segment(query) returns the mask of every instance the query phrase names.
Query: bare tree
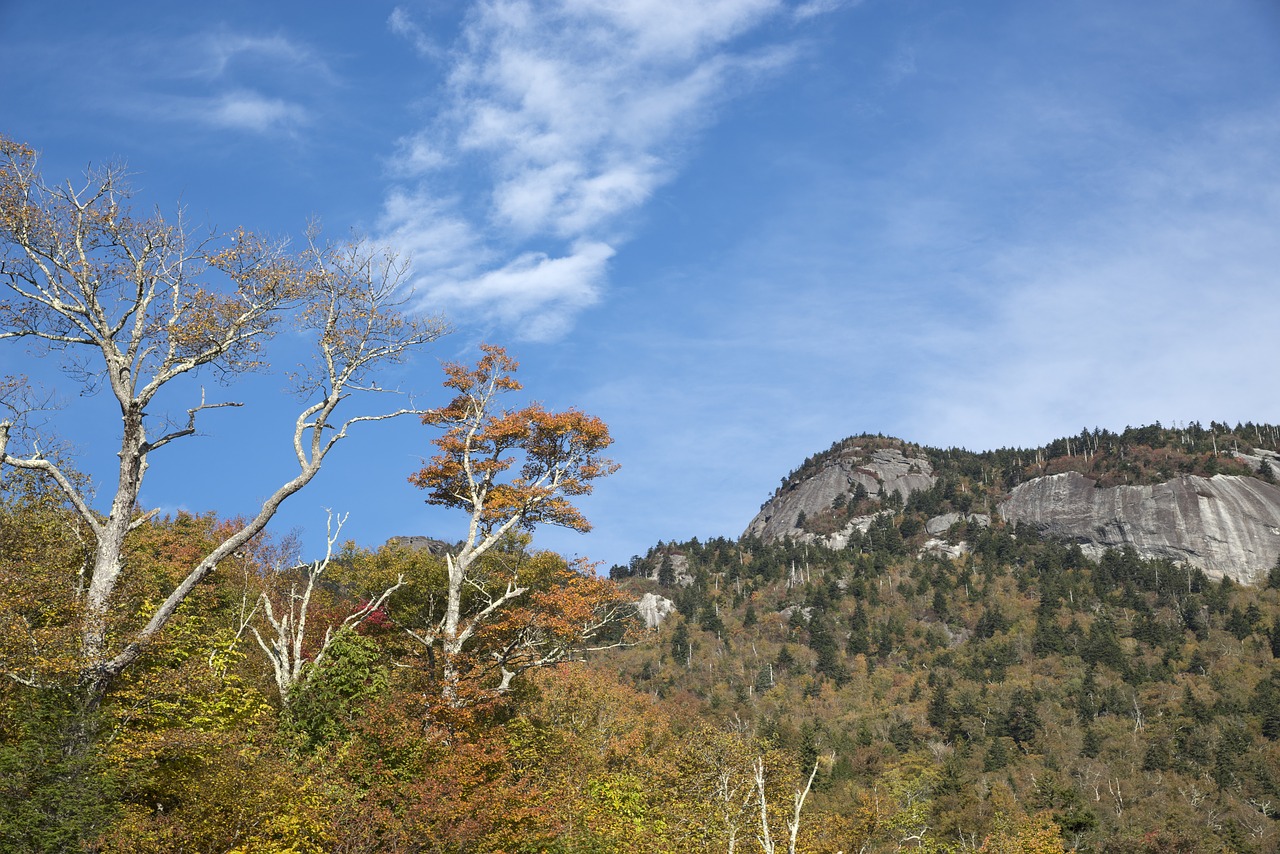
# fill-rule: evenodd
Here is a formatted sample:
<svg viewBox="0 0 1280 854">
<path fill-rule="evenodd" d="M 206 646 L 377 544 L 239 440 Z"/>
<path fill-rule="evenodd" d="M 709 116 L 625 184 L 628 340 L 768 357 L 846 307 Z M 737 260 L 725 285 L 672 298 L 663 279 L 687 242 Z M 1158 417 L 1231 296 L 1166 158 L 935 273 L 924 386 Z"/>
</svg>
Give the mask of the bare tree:
<svg viewBox="0 0 1280 854">
<path fill-rule="evenodd" d="M 108 509 L 100 513 L 64 464 L 43 452 L 18 411 L 0 420 L 0 477 L 8 468 L 33 472 L 55 483 L 91 533 L 94 547 L 79 616 L 79 683 L 89 707 L 95 707 L 115 678 L 134 662 L 200 582 L 225 558 L 262 531 L 284 501 L 313 480 L 327 456 L 356 423 L 420 412 L 410 406 L 361 415 L 343 415 L 353 394 L 377 390 L 372 376 L 380 366 L 400 360 L 447 331 L 441 319 L 414 320 L 401 313 L 397 293 L 406 265 L 357 241 L 327 246 L 309 229 L 306 249 L 298 254 L 242 230 L 222 238 L 198 239 L 181 219 L 135 218 L 126 207 L 129 195 L 118 167 L 89 172 L 83 184 L 46 185 L 38 172 L 35 152 L 26 145 L 0 138 L 0 339 L 15 339 L 60 356 L 66 373 L 83 389 L 108 388 L 119 410 L 119 467 Z M 138 496 L 155 452 L 196 434 L 198 421 L 208 410 L 241 404 L 209 401 L 195 387 L 202 368 L 223 380 L 267 367 L 262 347 L 284 321 L 290 321 L 314 340 L 314 360 L 289 378 L 301 404 L 291 435 L 297 473 L 273 487 L 256 512 L 202 557 L 154 609 L 140 628 L 109 631 L 113 595 L 126 569 L 125 536 L 151 518 L 138 510 Z M 185 420 L 166 421 L 157 402 L 163 391 L 168 399 L 185 393 L 190 401 Z"/>
<path fill-rule="evenodd" d="M 294 581 L 280 597 L 273 597 L 270 591 L 262 591 L 256 603 L 272 632 L 269 642 L 252 624 L 253 612 L 245 617 L 241 631 L 247 628 L 270 661 L 282 706 L 288 707 L 294 687 L 310 680 L 341 631 L 355 629 L 383 608 L 390 596 L 403 586 L 405 577 L 401 573 L 395 582 L 376 596 L 367 598 L 336 625 L 327 625 L 316 649 L 308 655 L 307 623 L 311 613 L 311 603 L 317 582 L 329 567 L 343 526 L 348 516 L 335 518 L 330 514 L 327 527 L 326 550 L 324 558 L 293 569 L 302 573 L 302 579 Z"/>
<path fill-rule="evenodd" d="M 761 829 L 757 839 L 766 854 L 775 854 L 777 843 L 773 840 L 768 815 L 766 790 L 767 778 L 764 756 L 756 758 L 754 766 L 754 777 L 758 800 Z M 788 854 L 796 854 L 798 837 L 801 825 L 801 816 L 804 804 L 811 789 L 819 767 L 819 761 L 815 761 L 814 765 L 803 787 L 795 790 L 793 796 L 793 813 L 786 821 L 788 832 Z"/>
</svg>

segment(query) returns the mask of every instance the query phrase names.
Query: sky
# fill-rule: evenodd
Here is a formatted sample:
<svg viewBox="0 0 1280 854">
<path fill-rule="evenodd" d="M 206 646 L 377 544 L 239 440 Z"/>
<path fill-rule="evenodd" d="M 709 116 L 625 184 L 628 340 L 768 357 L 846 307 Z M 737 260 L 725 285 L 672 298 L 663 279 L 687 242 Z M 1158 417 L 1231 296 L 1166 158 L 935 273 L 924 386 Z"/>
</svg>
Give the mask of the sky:
<svg viewBox="0 0 1280 854">
<path fill-rule="evenodd" d="M 296 240 L 312 217 L 337 237 L 353 231 L 412 260 L 407 306 L 425 315 L 443 312 L 455 331 L 381 379 L 423 407 L 444 403 L 441 363 L 475 360 L 480 342 L 500 343 L 519 361 L 527 398 L 600 416 L 610 425 L 619 471 L 582 502 L 592 532 L 539 531 L 535 544 L 613 564 L 663 541 L 739 535 L 782 478 L 810 455 L 853 433 L 878 432 L 937 447 L 1031 447 L 1086 428 L 1212 420 L 1280 422 L 1275 376 L 1280 344 L 1280 7 L 1269 0 L 1015 2 L 1011 0 L 518 0 L 328 3 L 0 2 L 0 132 L 38 148 L 45 178 L 64 181 L 99 163 L 127 165 L 138 205 L 222 232 L 238 226 Z M 209 390 L 244 407 L 207 412 L 200 436 L 155 453 L 142 501 L 163 510 L 247 514 L 288 475 L 288 432 L 296 407 L 276 373 Z M 461 513 L 427 506 L 406 479 L 431 453 L 431 430 L 405 419 L 366 426 L 336 451 L 315 483 L 284 505 L 274 529 L 299 529 L 311 550 L 323 545 L 327 511 L 348 515 L 343 534 L 370 548 L 395 535 L 463 536 Z M 53 360 L 0 341 L 0 374 L 31 374 L 66 404 L 48 423 L 109 492 L 117 421 L 103 395 L 84 397 Z M 283 337 L 272 352 L 286 366 L 298 342 Z"/>
</svg>

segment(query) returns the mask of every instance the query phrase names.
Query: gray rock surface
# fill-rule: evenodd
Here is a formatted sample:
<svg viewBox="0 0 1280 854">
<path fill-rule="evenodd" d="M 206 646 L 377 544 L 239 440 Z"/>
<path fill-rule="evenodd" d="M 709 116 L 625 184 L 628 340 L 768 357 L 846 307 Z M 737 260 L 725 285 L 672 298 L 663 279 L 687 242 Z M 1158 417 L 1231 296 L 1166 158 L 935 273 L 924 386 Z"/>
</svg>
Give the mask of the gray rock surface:
<svg viewBox="0 0 1280 854">
<path fill-rule="evenodd" d="M 651 592 L 646 594 L 636 603 L 637 613 L 648 629 L 658 629 L 665 618 L 675 610 L 675 605 L 670 599 Z"/>
<path fill-rule="evenodd" d="M 744 536 L 758 536 L 765 540 L 774 540 L 786 537 L 841 548 L 847 543 L 848 534 L 860 520 L 864 531 L 871 517 L 856 520 L 843 531 L 829 537 L 818 537 L 795 527 L 801 511 L 808 519 L 830 509 L 838 495 L 851 497 L 859 482 L 872 497 L 897 492 L 905 499 L 912 491 L 930 488 L 936 480 L 930 463 L 925 457 L 908 457 L 896 449 L 881 449 L 867 452 L 854 448 L 836 457 L 826 460 L 820 470 L 811 477 L 785 488 L 766 503 L 744 532 Z"/>
<path fill-rule="evenodd" d="M 986 514 L 974 514 L 948 513 L 930 518 L 926 523 L 925 528 L 926 532 L 932 536 L 937 536 L 947 532 L 955 523 L 963 521 L 974 521 L 983 528 L 990 526 L 990 516 Z"/>
<path fill-rule="evenodd" d="M 450 544 L 434 538 L 418 535 L 410 535 L 408 536 L 392 536 L 386 542 L 387 547 L 399 547 L 414 551 L 427 551 L 432 554 L 443 555 L 449 550 Z"/>
<path fill-rule="evenodd" d="M 1255 478 L 1223 475 L 1208 478 L 1186 475 L 1158 485 L 1097 488 L 1094 481 L 1074 471 L 1035 479 L 1017 486 L 998 510 L 1008 522 L 1028 522 L 1044 533 L 1078 542 L 1086 554 L 1096 558 L 1106 549 L 1131 545 L 1145 558 L 1168 558 L 1200 567 L 1212 578 L 1227 576 L 1240 583 L 1256 583 L 1274 565 L 1280 552 L 1280 488 Z"/>
<path fill-rule="evenodd" d="M 968 543 L 962 542 L 955 544 L 951 544 L 943 540 L 935 538 L 930 538 L 924 542 L 918 554 L 921 557 L 931 554 L 952 559 L 956 559 L 970 552 L 971 548 Z"/>
<path fill-rule="evenodd" d="M 676 553 L 670 555 L 675 584 L 681 587 L 686 587 L 693 583 L 694 579 L 689 569 L 688 559 L 686 555 Z M 661 572 L 661 563 L 664 557 L 658 557 L 653 563 L 647 577 L 652 580 L 658 580 Z"/>
</svg>

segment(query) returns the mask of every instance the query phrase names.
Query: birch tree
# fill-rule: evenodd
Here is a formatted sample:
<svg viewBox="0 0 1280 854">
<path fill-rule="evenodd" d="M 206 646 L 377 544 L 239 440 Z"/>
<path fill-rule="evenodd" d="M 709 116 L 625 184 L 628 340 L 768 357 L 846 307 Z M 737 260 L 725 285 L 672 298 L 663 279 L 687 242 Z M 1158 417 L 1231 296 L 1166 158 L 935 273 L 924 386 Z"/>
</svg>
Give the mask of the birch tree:
<svg viewBox="0 0 1280 854">
<path fill-rule="evenodd" d="M 78 588 L 79 687 L 89 709 L 95 708 L 115 679 L 141 655 L 187 597 L 224 560 L 262 531 L 285 500 L 312 482 L 326 458 L 356 424 L 420 412 L 409 405 L 351 414 L 352 400 L 378 391 L 374 378 L 379 367 L 401 360 L 447 331 L 441 319 L 414 320 L 401 313 L 397 293 L 406 265 L 357 241 L 326 245 L 312 229 L 301 252 L 243 230 L 224 236 L 199 237 L 183 220 L 133 216 L 122 171 L 113 167 L 90 172 L 81 183 L 47 184 L 39 174 L 36 153 L 24 144 L 0 137 L 0 339 L 28 345 L 35 353 L 58 357 L 67 377 L 83 392 L 106 389 L 118 410 L 120 420 L 100 427 L 118 435 L 118 471 L 113 483 L 103 484 L 109 502 L 99 511 L 90 492 L 55 455 L 46 452 L 22 405 L 0 412 L 0 476 L 19 469 L 54 483 L 91 535 L 93 555 Z M 263 346 L 286 323 L 311 338 L 313 359 L 288 377 L 300 403 L 290 439 L 296 470 L 282 482 L 264 486 L 261 506 L 191 566 L 187 575 L 150 610 L 141 626 L 124 631 L 113 617 L 113 594 L 129 567 L 124 550 L 126 535 L 150 518 L 137 505 L 147 471 L 169 445 L 196 436 L 198 425 L 212 410 L 242 405 L 230 400 L 209 400 L 199 385 L 202 375 L 226 382 L 243 373 L 268 369 Z M 161 402 L 186 398 L 186 418 L 169 419 Z M 252 477 L 248 465 L 222 475 Z"/>
<path fill-rule="evenodd" d="M 488 626 L 505 617 L 530 590 L 517 571 L 501 571 L 481 560 L 514 532 L 529 531 L 541 524 L 553 524 L 584 532 L 591 526 L 571 499 L 591 493 L 595 481 L 618 469 L 603 453 L 613 441 L 603 420 L 575 410 L 552 414 L 535 403 L 513 411 L 503 408 L 503 396 L 523 388 L 513 375 L 518 366 L 499 346 L 482 345 L 483 356 L 474 367 L 453 363 L 445 365 L 446 386 L 456 393 L 448 406 L 424 414 L 423 423 L 445 431 L 434 442 L 440 452 L 409 480 L 428 492 L 427 503 L 464 510 L 468 517 L 467 533 L 460 546 L 446 554 L 447 579 L 443 609 L 430 625 L 409 633 L 441 659 L 443 700 L 452 705 L 460 705 L 460 665 L 469 643 Z M 544 626 L 530 625 L 496 653 L 501 677 L 497 690 L 504 691 L 517 670 L 554 663 L 572 655 L 574 647 L 562 633 L 549 633 Z M 617 601 L 590 595 L 574 617 L 576 642 L 587 646 L 620 616 Z M 589 587 L 591 580 L 580 573 L 578 586 Z"/>
<path fill-rule="evenodd" d="M 762 755 L 757 757 L 753 767 L 759 813 L 760 831 L 757 836 L 757 840 L 765 854 L 775 854 L 778 844 L 773 838 L 770 820 L 768 815 L 767 772 L 765 757 Z M 787 833 L 787 854 L 797 854 L 797 846 L 803 808 L 817 774 L 820 762 L 816 761 L 803 787 L 797 786 L 792 796 L 792 814 L 786 819 Z"/>
<path fill-rule="evenodd" d="M 335 548 L 348 515 L 336 518 L 330 513 L 324 558 L 294 568 L 287 589 L 265 590 L 260 593 L 253 611 L 243 618 L 241 631 L 247 628 L 270 663 L 282 707 L 288 707 L 295 686 L 309 682 L 340 633 L 354 630 L 375 614 L 380 613 L 390 597 L 404 585 L 404 576 L 400 573 L 395 582 L 376 595 L 367 597 L 338 622 L 328 622 L 321 637 L 308 636 L 308 622 L 313 618 L 312 603 L 317 583 L 330 566 Z M 266 637 L 252 621 L 259 610 L 270 629 Z M 277 569 L 277 575 L 284 575 L 284 570 Z"/>
</svg>

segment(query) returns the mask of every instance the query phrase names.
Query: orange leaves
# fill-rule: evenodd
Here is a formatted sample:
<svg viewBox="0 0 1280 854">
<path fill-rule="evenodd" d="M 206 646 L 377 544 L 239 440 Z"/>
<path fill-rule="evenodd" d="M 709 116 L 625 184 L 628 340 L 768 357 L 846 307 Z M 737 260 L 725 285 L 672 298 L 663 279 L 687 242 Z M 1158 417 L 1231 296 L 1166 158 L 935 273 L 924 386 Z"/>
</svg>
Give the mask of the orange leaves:
<svg viewBox="0 0 1280 854">
<path fill-rule="evenodd" d="M 445 428 L 444 433 L 434 441 L 440 452 L 409 481 L 430 493 L 427 502 L 470 511 L 486 532 L 507 525 L 529 529 L 542 522 L 585 532 L 590 524 L 567 498 L 591 493 L 593 480 L 612 474 L 618 466 L 601 454 L 612 442 L 605 422 L 575 409 L 553 414 L 535 402 L 513 411 L 501 408 L 499 396 L 523 388 L 512 375 L 519 365 L 499 346 L 482 345 L 483 357 L 472 367 L 456 363 L 445 365 L 445 385 L 458 393 L 448 405 L 423 415 L 423 424 Z M 504 481 L 499 478 L 519 464 L 519 475 Z"/>
</svg>

